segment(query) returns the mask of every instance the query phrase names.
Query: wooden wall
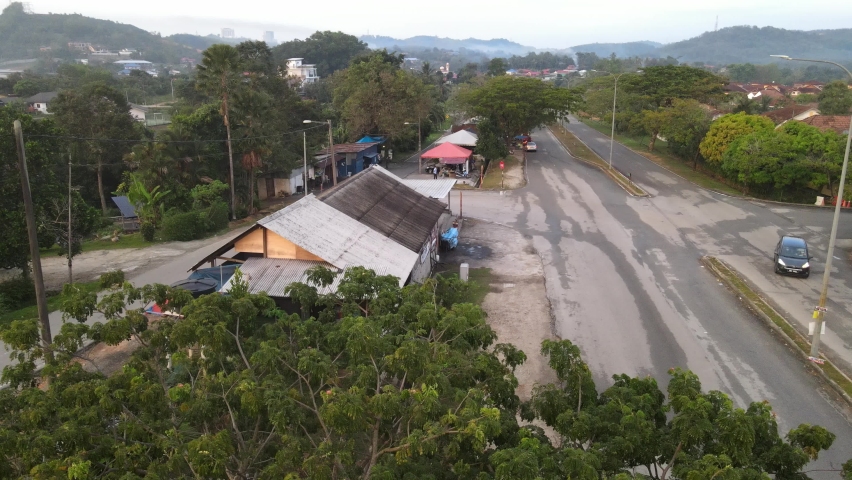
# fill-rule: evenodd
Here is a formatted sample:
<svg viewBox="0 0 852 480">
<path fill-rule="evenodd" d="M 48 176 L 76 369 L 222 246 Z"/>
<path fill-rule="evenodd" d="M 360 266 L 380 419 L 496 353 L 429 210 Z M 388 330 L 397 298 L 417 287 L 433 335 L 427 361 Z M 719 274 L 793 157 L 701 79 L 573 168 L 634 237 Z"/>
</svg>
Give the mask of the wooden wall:
<svg viewBox="0 0 852 480">
<path fill-rule="evenodd" d="M 252 253 L 256 253 L 263 254 L 265 258 L 271 258 L 325 261 L 298 246 L 286 239 L 274 233 L 263 228 L 259 228 L 245 237 L 237 241 L 234 247 L 237 252 Z M 264 233 L 266 237 L 264 249 Z"/>
</svg>

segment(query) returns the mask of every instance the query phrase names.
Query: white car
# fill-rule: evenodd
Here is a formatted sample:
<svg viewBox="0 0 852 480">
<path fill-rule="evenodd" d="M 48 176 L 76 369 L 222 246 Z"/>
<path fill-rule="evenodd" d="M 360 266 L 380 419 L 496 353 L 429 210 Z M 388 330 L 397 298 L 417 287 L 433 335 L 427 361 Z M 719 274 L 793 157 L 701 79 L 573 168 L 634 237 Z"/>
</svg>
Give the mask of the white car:
<svg viewBox="0 0 852 480">
<path fill-rule="evenodd" d="M 532 152 L 536 152 L 537 150 L 537 146 L 535 142 L 531 142 L 530 140 L 524 147 L 526 151 Z"/>
</svg>

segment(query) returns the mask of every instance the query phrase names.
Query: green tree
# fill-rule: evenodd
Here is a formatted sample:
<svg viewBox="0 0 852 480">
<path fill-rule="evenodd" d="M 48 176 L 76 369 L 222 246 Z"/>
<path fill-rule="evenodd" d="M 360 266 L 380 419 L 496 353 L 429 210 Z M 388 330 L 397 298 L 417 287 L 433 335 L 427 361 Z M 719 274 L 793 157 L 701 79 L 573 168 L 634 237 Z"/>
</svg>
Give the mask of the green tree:
<svg viewBox="0 0 852 480">
<path fill-rule="evenodd" d="M 820 113 L 823 115 L 849 115 L 852 107 L 852 91 L 844 81 L 835 81 L 824 86 L 818 96 Z"/>
<path fill-rule="evenodd" d="M 497 127 L 497 123 L 490 118 L 485 117 L 477 123 L 478 136 L 476 149 L 478 153 L 488 160 L 494 160 L 506 157 L 509 153 L 506 143 L 506 139 L 501 136 L 502 134 Z"/>
<path fill-rule="evenodd" d="M 790 136 L 773 130 L 758 130 L 735 139 L 724 153 L 721 166 L 723 171 L 729 176 L 742 184 L 745 189 L 758 189 L 764 192 L 773 187 L 780 189 L 787 185 L 781 172 L 787 164 L 795 161 L 797 156 L 792 144 Z"/>
<path fill-rule="evenodd" d="M 46 85 L 42 82 L 32 79 L 22 79 L 14 84 L 13 91 L 16 95 L 23 97 L 29 97 L 46 90 Z"/>
<path fill-rule="evenodd" d="M 824 132 L 810 125 L 796 121 L 789 121 L 784 123 L 780 130 L 791 137 L 794 143 L 793 147 L 800 156 L 800 161 L 809 174 L 807 176 L 814 187 L 819 188 L 826 187 L 832 195 L 836 196 L 839 185 L 839 180 L 845 148 L 845 138 L 831 130 Z"/>
<path fill-rule="evenodd" d="M 105 167 L 120 166 L 122 157 L 129 151 L 133 141 L 140 138 L 137 123 L 130 114 L 130 108 L 123 95 L 116 89 L 101 82 L 94 82 L 76 90 L 66 90 L 61 92 L 51 105 L 51 110 L 61 127 L 67 132 L 78 139 L 75 145 L 75 158 L 92 162 L 96 173 L 97 191 L 102 212 L 106 214 L 108 210 L 106 198 L 105 177 Z"/>
<path fill-rule="evenodd" d="M 392 141 L 405 134 L 411 134 L 411 129 L 405 125 L 405 121 L 413 121 L 427 118 L 434 102 L 430 86 L 425 84 L 419 76 L 399 68 L 393 59 L 387 62 L 387 56 L 380 52 L 362 60 L 355 61 L 350 68 L 336 73 L 334 83 L 334 106 L 339 111 L 347 129 L 353 138 L 365 134 L 387 134 Z"/>
<path fill-rule="evenodd" d="M 288 58 L 304 58 L 306 62 L 317 65 L 317 74 L 321 77 L 327 77 L 339 70 L 347 68 L 353 59 L 369 51 L 366 43 L 360 41 L 357 37 L 340 32 L 324 31 L 318 31 L 304 40 L 295 39 L 277 46 L 271 50 L 278 65 L 284 65 Z"/>
<path fill-rule="evenodd" d="M 535 128 L 552 123 L 574 109 L 578 101 L 577 96 L 571 91 L 553 86 L 538 79 L 523 77 L 500 76 L 488 79 L 482 86 L 458 92 L 459 101 L 467 110 L 470 116 L 487 117 L 494 121 L 501 138 L 508 140 L 518 134 L 528 132 Z"/>
<path fill-rule="evenodd" d="M 508 68 L 508 64 L 504 59 L 500 58 L 493 58 L 488 62 L 487 69 L 487 74 L 492 77 L 497 76 L 505 75 Z"/>
<path fill-rule="evenodd" d="M 775 124 L 767 117 L 738 113 L 724 116 L 712 123 L 707 134 L 701 142 L 699 149 L 700 153 L 710 165 L 716 167 L 721 165 L 723 156 L 729 147 L 736 139 L 758 131 L 769 131 L 774 130 Z"/>
<path fill-rule="evenodd" d="M 229 45 L 217 44 L 204 51 L 202 62 L 197 65 L 197 88 L 208 95 L 217 99 L 226 131 L 229 163 L 229 182 L 231 190 L 230 207 L 232 220 L 236 219 L 235 212 L 236 204 L 234 180 L 234 173 L 233 150 L 231 139 L 230 109 L 232 99 L 241 87 L 241 80 L 243 69 L 242 61 L 237 49 Z"/>
<path fill-rule="evenodd" d="M 56 173 L 67 170 L 61 157 L 56 153 L 66 150 L 58 138 L 62 133 L 51 118 L 36 121 L 32 116 L 6 108 L 0 108 L 0 131 L 7 133 L 0 136 L 0 226 L 0 269 L 20 268 L 26 275 L 28 273 L 29 251 L 16 143 L 12 133 L 14 120 L 20 120 L 26 139 L 26 152 L 28 174 L 33 193 L 33 202 L 37 216 L 45 218 L 55 202 L 67 196 L 62 180 Z M 54 242 L 44 234 L 41 239 Z"/>
<path fill-rule="evenodd" d="M 34 365 L 5 369 L 3 378 L 17 387 L 0 391 L 4 408 L 0 410 L 0 476 L 60 476 L 73 469 L 112 479 L 130 476 L 264 478 L 404 478 L 454 468 L 464 479 L 489 470 L 488 453 L 495 443 L 519 429 L 513 412 L 519 406 L 513 369 L 525 359 L 522 353 L 508 345 L 497 344 L 480 308 L 469 304 L 445 304 L 435 292 L 462 292 L 468 287 L 457 279 L 438 279 L 400 289 L 398 280 L 355 267 L 344 272 L 335 294 L 319 294 L 315 286 L 294 283 L 289 292 L 298 305 L 318 316 L 288 315 L 275 309 L 269 297 L 249 294 L 238 273 L 229 295 L 208 295 L 193 301 L 187 292 L 159 285 L 137 289 L 125 283 L 98 302 L 96 296 L 78 294 L 65 305 L 66 318 L 82 320 L 95 311 L 103 312 L 108 322 L 94 325 L 67 323 L 56 340 L 57 363 L 48 369 L 56 378 L 45 391 L 30 384 Z M 113 344 L 135 337 L 144 344 L 123 369 L 109 378 L 85 372 L 77 362 L 66 363 L 85 336 Z M 167 305 L 184 316 L 179 321 L 163 317 L 153 329 L 140 309 L 127 305 L 137 299 Z M 16 352 L 39 347 L 19 330 L 19 335 L 2 334 Z M 319 285 L 331 281 L 331 271 L 315 271 L 311 276 Z M 202 350 L 203 355 L 187 355 L 188 349 Z"/>
<path fill-rule="evenodd" d="M 639 117 L 639 123 L 643 131 L 647 133 L 650 137 L 648 148 L 652 153 L 658 136 L 668 121 L 667 112 L 659 110 L 644 110 Z"/>
<path fill-rule="evenodd" d="M 479 66 L 475 63 L 466 63 L 461 69 L 458 75 L 458 83 L 468 83 L 472 81 L 477 76 L 479 72 Z"/>
<path fill-rule="evenodd" d="M 619 83 L 619 89 L 642 96 L 653 105 L 659 107 L 669 107 L 675 99 L 693 99 L 703 103 L 715 104 L 724 96 L 725 79 L 706 70 L 682 65 L 669 65 L 644 68 L 641 75 L 625 75 Z"/>
<path fill-rule="evenodd" d="M 665 137 L 670 151 L 684 159 L 693 162 L 693 168 L 697 169 L 700 153 L 700 143 L 706 135 L 711 125 L 711 118 L 709 113 L 697 100 L 675 100 L 671 108 L 666 111 L 666 120 L 660 133 Z"/>
</svg>

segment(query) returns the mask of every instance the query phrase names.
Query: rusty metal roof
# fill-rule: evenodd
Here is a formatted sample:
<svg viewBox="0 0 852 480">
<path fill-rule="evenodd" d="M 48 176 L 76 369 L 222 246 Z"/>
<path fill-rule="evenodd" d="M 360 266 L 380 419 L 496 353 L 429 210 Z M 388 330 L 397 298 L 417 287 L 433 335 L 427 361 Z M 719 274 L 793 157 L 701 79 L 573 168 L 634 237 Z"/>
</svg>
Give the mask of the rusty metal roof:
<svg viewBox="0 0 852 480">
<path fill-rule="evenodd" d="M 365 266 L 383 271 L 400 279 L 400 285 L 404 284 L 418 259 L 418 254 L 406 248 L 366 225 L 309 195 L 302 199 L 258 221 L 257 224 L 277 234 L 339 269 L 344 269 L 350 266 Z"/>
<path fill-rule="evenodd" d="M 421 195 L 398 180 L 372 167 L 359 173 L 343 183 L 319 195 L 317 199 L 399 243 L 412 252 L 419 252 L 424 244 L 430 237 L 432 230 L 446 209 L 444 204 L 434 199 Z"/>
<path fill-rule="evenodd" d="M 334 150 L 335 154 L 352 153 L 357 153 L 367 149 L 373 146 L 378 144 L 380 142 L 367 142 L 365 143 L 350 143 L 334 144 Z M 324 148 L 317 153 L 317 155 L 328 155 L 328 148 L 329 147 Z"/>
</svg>

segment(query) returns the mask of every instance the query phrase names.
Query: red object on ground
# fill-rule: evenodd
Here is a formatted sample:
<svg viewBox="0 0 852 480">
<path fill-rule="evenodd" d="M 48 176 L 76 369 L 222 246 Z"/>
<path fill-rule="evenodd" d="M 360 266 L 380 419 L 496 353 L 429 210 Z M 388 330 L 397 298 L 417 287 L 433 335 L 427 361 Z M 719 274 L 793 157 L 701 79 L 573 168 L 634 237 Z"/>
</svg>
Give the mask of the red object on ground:
<svg viewBox="0 0 852 480">
<path fill-rule="evenodd" d="M 502 171 L 504 168 L 504 161 L 501 160 L 499 163 L 499 166 Z"/>
</svg>

